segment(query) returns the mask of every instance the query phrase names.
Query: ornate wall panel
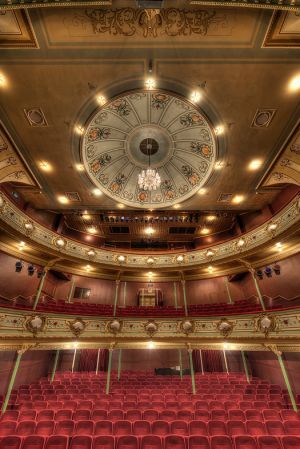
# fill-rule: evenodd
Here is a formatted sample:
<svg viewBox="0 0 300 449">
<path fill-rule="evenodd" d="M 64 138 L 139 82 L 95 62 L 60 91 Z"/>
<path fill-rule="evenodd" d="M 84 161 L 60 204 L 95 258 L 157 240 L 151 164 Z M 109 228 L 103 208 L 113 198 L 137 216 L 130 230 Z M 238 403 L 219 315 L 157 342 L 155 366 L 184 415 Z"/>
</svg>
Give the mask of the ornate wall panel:
<svg viewBox="0 0 300 449">
<path fill-rule="evenodd" d="M 4 11 L 0 12 L 0 48 L 20 48 L 24 47 L 26 48 L 37 47 L 37 43 L 31 25 L 30 20 L 26 11 L 24 10 L 19 10 L 17 11 Z"/>
<path fill-rule="evenodd" d="M 32 178 L 31 175 L 23 162 L 17 153 L 14 146 L 9 137 L 4 130 L 0 124 L 0 183 L 9 182 L 16 183 L 20 183 L 33 186 L 37 186 L 35 182 Z"/>
<path fill-rule="evenodd" d="M 288 11 L 276 11 L 273 15 L 264 43 L 264 47 L 300 47 L 300 11 L 286 12 Z"/>
</svg>

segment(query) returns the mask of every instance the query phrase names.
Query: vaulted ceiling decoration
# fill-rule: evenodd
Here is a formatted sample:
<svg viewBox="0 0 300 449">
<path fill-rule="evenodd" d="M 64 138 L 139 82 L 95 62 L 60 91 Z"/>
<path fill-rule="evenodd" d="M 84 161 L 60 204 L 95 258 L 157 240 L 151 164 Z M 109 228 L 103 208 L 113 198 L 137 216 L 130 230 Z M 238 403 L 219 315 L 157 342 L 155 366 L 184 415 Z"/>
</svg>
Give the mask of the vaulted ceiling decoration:
<svg viewBox="0 0 300 449">
<path fill-rule="evenodd" d="M 150 92 L 144 91 L 137 91 L 120 97 L 107 104 L 94 115 L 86 127 L 82 143 L 82 156 L 86 170 L 94 184 L 110 197 L 133 207 L 152 208 L 169 207 L 190 197 L 194 194 L 205 184 L 212 172 L 217 154 L 217 149 L 215 135 L 204 115 L 191 103 L 186 100 L 161 91 Z M 139 188 L 137 182 L 140 171 L 148 167 L 148 152 L 145 142 L 151 141 L 151 167 L 157 170 L 161 179 L 161 186 L 155 191 L 150 192 Z"/>
<path fill-rule="evenodd" d="M 17 153 L 12 142 L 9 137 L 0 125 L 0 183 L 8 182 L 15 183 L 19 183 L 31 186 L 36 186 L 36 184 L 27 168 Z"/>
</svg>

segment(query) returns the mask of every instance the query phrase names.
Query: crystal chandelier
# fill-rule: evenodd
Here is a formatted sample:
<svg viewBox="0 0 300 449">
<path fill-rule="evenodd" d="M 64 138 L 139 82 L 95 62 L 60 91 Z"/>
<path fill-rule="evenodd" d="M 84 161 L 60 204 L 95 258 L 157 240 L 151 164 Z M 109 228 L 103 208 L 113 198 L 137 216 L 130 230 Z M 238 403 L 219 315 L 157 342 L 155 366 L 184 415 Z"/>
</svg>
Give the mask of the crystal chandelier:
<svg viewBox="0 0 300 449">
<path fill-rule="evenodd" d="M 155 190 L 159 187 L 161 183 L 161 179 L 159 174 L 156 170 L 151 168 L 150 160 L 151 156 L 152 144 L 150 140 L 150 138 L 147 143 L 147 152 L 149 159 L 149 165 L 147 169 L 146 170 L 142 170 L 140 174 L 138 176 L 138 185 L 140 189 L 146 190 L 150 191 Z"/>
</svg>

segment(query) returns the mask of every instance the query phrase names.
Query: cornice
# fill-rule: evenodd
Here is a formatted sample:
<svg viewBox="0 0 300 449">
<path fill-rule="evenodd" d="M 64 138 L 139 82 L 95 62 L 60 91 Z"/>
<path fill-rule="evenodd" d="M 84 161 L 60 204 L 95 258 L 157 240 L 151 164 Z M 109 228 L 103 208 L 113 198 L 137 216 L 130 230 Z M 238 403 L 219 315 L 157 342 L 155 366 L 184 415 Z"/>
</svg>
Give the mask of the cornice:
<svg viewBox="0 0 300 449">
<path fill-rule="evenodd" d="M 60 235 L 50 230 L 22 212 L 5 194 L 0 193 L 0 219 L 3 223 L 4 227 L 21 234 L 48 254 L 50 253 L 53 257 L 58 257 L 88 264 L 93 263 L 107 269 L 112 269 L 138 271 L 142 269 L 152 270 L 181 271 L 204 267 L 213 263 L 220 264 L 230 260 L 241 260 L 262 248 L 274 239 L 288 232 L 299 228 L 300 214 L 300 195 L 296 197 L 284 208 L 269 220 L 260 226 L 242 235 L 243 245 L 239 247 L 240 237 L 203 249 L 183 253 L 183 261 L 177 261 L 177 256 L 182 253 L 152 254 L 146 255 L 138 253 L 127 253 L 123 251 L 118 252 L 89 246 Z M 118 257 L 121 253 L 126 259 L 123 263 L 118 261 Z M 93 254 L 88 253 L 92 248 Z"/>
</svg>

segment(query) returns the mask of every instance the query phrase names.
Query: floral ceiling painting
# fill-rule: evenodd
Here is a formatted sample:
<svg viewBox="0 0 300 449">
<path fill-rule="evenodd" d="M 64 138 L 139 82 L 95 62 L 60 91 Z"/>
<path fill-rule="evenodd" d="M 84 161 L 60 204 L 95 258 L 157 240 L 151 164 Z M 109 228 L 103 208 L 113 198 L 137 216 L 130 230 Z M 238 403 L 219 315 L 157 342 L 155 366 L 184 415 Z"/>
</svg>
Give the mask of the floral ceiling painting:
<svg viewBox="0 0 300 449">
<path fill-rule="evenodd" d="M 93 183 L 111 198 L 132 207 L 153 208 L 169 207 L 192 196 L 206 183 L 212 172 L 217 155 L 217 147 L 214 133 L 205 115 L 194 105 L 185 99 L 177 97 L 163 91 L 137 91 L 117 98 L 97 110 L 86 126 L 82 141 L 82 158 L 87 172 Z M 159 189 L 149 192 L 139 188 L 137 182 L 138 174 L 149 165 L 149 153 L 145 145 L 147 141 L 151 141 L 151 167 L 158 171 L 162 181 Z"/>
</svg>

